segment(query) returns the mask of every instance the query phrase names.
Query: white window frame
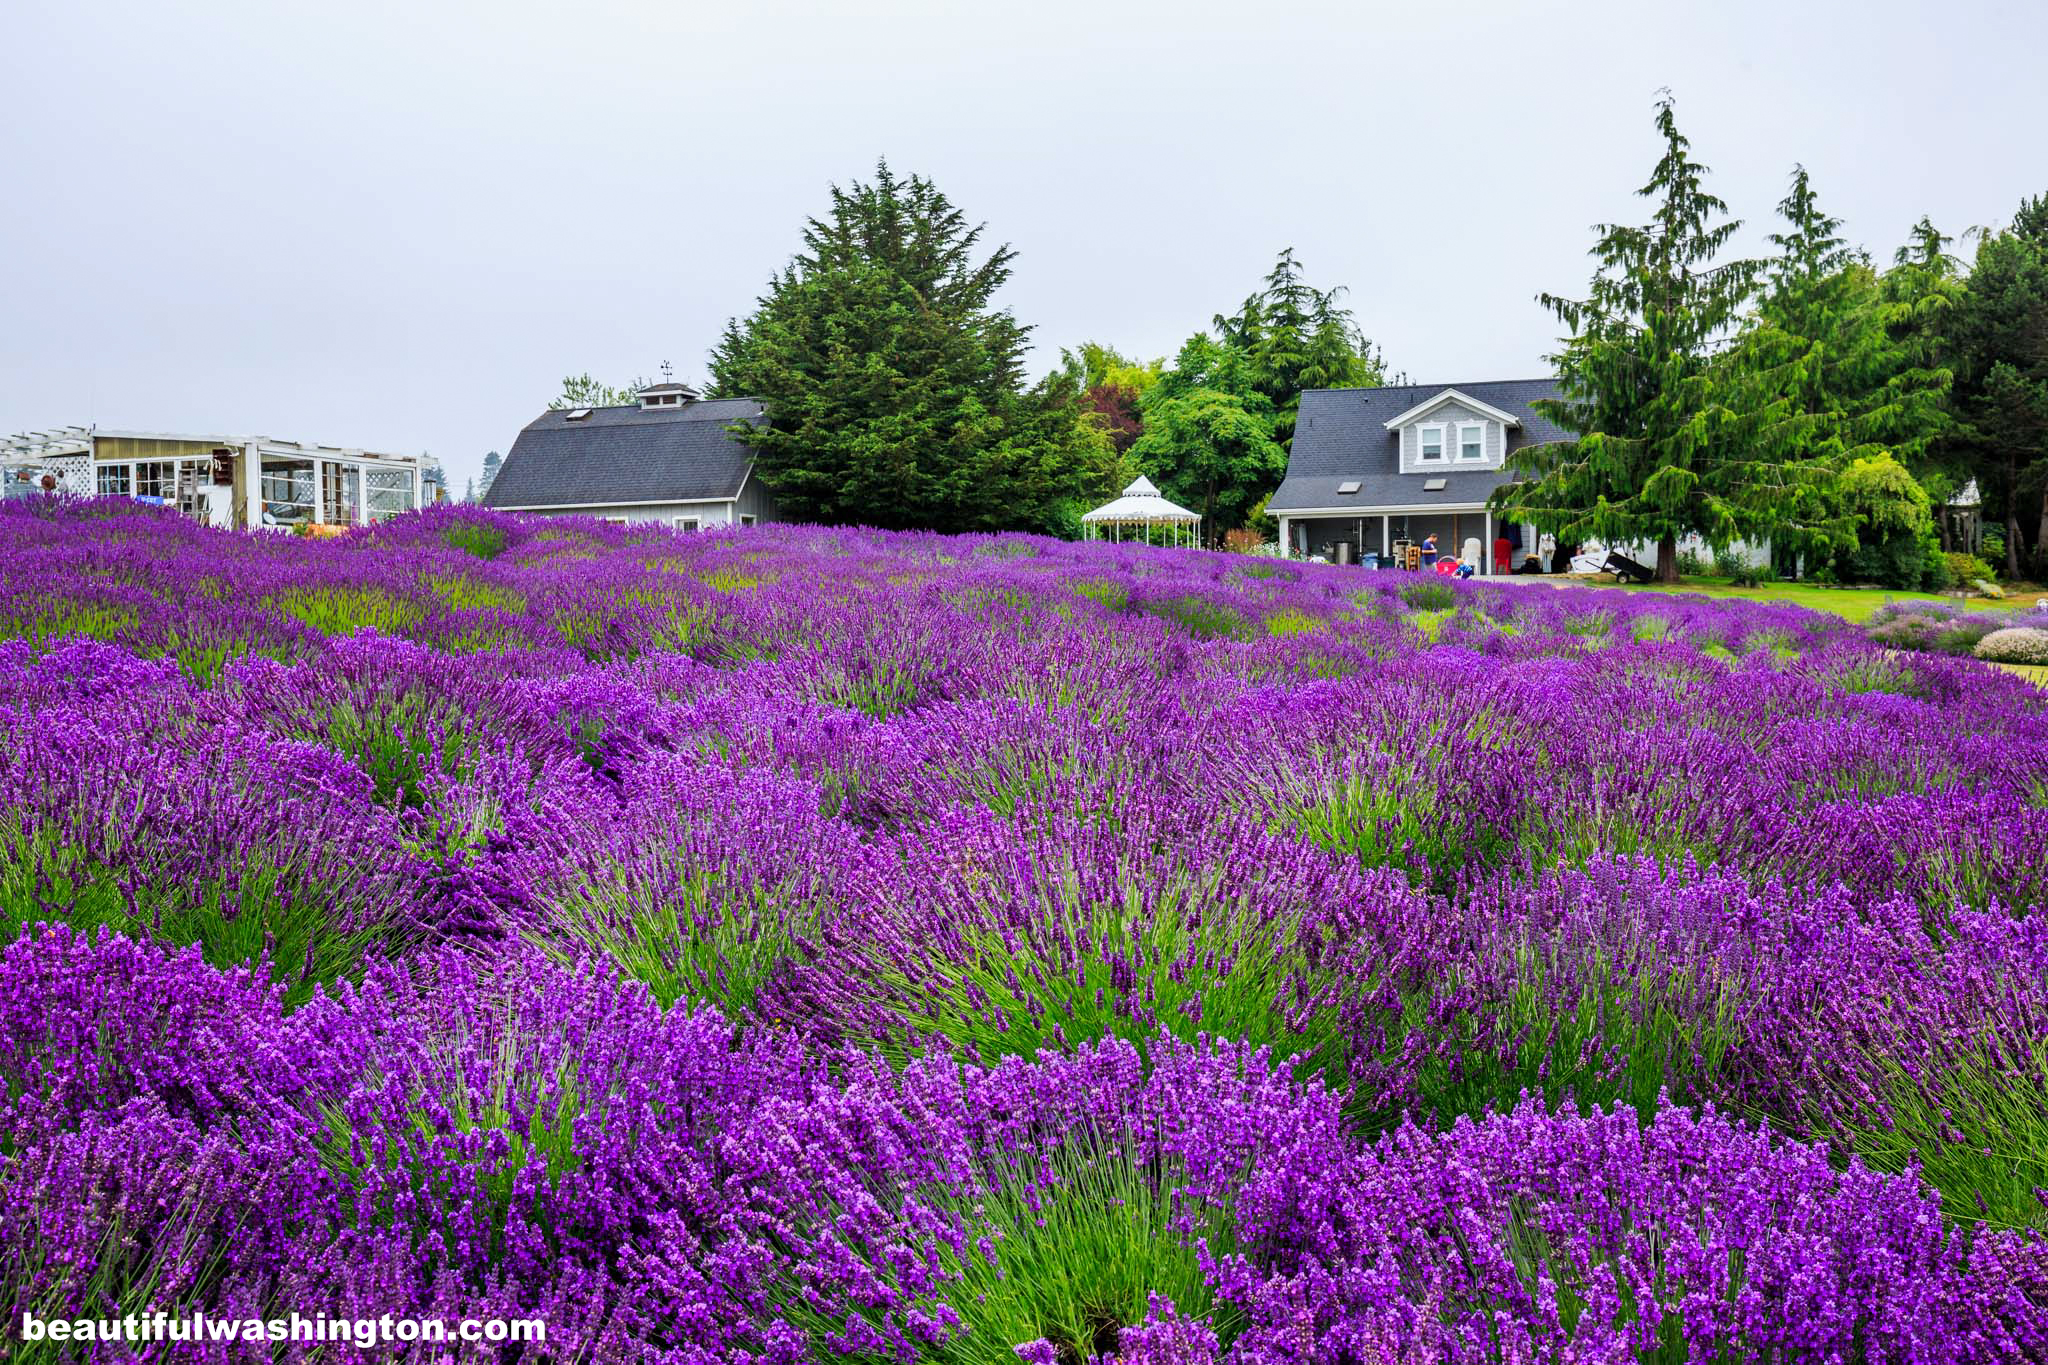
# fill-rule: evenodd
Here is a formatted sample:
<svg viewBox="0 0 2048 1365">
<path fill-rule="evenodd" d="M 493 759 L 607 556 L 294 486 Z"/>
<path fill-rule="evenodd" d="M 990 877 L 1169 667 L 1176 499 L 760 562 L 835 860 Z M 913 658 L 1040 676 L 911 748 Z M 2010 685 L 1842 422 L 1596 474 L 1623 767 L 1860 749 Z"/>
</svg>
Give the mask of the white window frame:
<svg viewBox="0 0 2048 1365">
<path fill-rule="evenodd" d="M 363 467 L 362 493 L 365 523 L 373 524 L 419 509 L 417 470 L 366 463 Z"/>
<path fill-rule="evenodd" d="M 672 520 L 673 529 L 683 533 L 695 532 L 701 529 L 701 518 L 697 516 L 674 516 Z"/>
<path fill-rule="evenodd" d="M 1434 465 L 1448 462 L 1447 429 L 1444 423 L 1425 423 L 1418 427 L 1417 463 Z M 1435 438 L 1437 452 L 1433 457 L 1429 452 L 1429 443 L 1433 433 Z"/>
<path fill-rule="evenodd" d="M 756 525 L 757 519 L 756 514 L 740 514 L 739 523 L 742 527 L 750 527 Z"/>
<path fill-rule="evenodd" d="M 152 458 L 134 462 L 133 495 L 136 499 L 175 505 L 177 460 L 173 458 Z"/>
<path fill-rule="evenodd" d="M 316 524 L 319 520 L 320 490 L 319 460 L 308 457 L 272 455 L 259 457 L 258 490 L 260 505 L 258 510 L 259 524 L 268 527 L 293 528 L 301 524 Z"/>
<path fill-rule="evenodd" d="M 362 525 L 365 510 L 363 467 L 357 463 L 348 461 L 316 460 L 316 510 L 327 525 Z"/>
<path fill-rule="evenodd" d="M 1482 422 L 1458 423 L 1458 443 L 1456 457 L 1457 463 L 1476 464 L 1486 462 L 1485 443 L 1485 424 Z M 1467 456 L 1466 452 L 1468 435 L 1472 436 L 1476 444 L 1477 452 L 1476 456 Z"/>
</svg>

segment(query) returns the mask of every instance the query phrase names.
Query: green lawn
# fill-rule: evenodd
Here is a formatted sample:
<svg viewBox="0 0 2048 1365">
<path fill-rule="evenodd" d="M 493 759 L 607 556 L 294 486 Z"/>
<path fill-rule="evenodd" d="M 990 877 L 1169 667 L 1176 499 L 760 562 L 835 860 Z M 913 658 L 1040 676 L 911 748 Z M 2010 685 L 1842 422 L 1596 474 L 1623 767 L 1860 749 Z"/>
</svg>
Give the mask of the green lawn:
<svg viewBox="0 0 2048 1365">
<path fill-rule="evenodd" d="M 1769 583 L 1751 587 L 1738 587 L 1726 578 L 1687 578 L 1679 586 L 1647 585 L 1632 590 L 1689 593 L 1714 597 L 1788 603 L 1838 615 L 1853 621 L 1863 621 L 1886 602 L 1899 600 L 1955 602 L 1954 598 L 1930 593 L 1887 590 L 1833 588 L 1803 583 Z M 2030 605 L 2036 594 L 2029 593 L 1998 601 L 1975 598 L 1964 599 L 1962 605 L 1971 609 L 1998 609 Z M 1545 582 L 1612 587 L 1611 579 L 1595 583 L 1588 580 L 1547 578 Z"/>
</svg>

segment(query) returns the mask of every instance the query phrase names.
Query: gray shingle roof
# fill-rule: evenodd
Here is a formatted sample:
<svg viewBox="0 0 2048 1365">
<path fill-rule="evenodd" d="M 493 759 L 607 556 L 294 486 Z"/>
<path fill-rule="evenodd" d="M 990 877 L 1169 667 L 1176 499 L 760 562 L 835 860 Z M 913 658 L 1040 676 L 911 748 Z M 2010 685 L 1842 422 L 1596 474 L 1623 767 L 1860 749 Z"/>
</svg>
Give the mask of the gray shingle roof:
<svg viewBox="0 0 2048 1365">
<path fill-rule="evenodd" d="M 484 501 L 487 506 L 510 508 L 728 499 L 738 495 L 751 463 L 751 453 L 724 430 L 740 420 L 758 425 L 764 420 L 762 405 L 753 399 L 695 401 L 677 409 L 643 410 L 636 406 L 595 408 L 586 417 L 571 421 L 565 411 L 549 411 L 527 425 L 516 439 Z"/>
<path fill-rule="evenodd" d="M 1512 477 L 1506 470 L 1472 470 L 1425 474 L 1400 473 L 1398 433 L 1386 430 L 1383 423 L 1449 388 L 1517 416 L 1522 427 L 1506 432 L 1509 453 L 1526 445 L 1566 439 L 1570 436 L 1531 408 L 1533 400 L 1557 396 L 1555 381 L 1547 379 L 1394 386 L 1377 388 L 1308 390 L 1302 394 L 1287 475 L 1268 503 L 1268 512 L 1342 507 L 1366 510 L 1383 506 L 1468 505 L 1485 501 L 1494 489 Z M 1360 485 L 1356 493 L 1340 494 L 1339 485 L 1356 479 Z M 1443 479 L 1442 491 L 1425 491 L 1426 482 Z"/>
</svg>

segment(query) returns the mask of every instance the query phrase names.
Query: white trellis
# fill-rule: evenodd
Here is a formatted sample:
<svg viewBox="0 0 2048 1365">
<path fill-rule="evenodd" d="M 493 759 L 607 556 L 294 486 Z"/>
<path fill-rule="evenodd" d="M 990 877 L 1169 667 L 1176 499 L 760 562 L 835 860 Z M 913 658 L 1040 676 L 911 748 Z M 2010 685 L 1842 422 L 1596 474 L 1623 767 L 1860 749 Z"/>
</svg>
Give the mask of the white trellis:
<svg viewBox="0 0 2048 1365">
<path fill-rule="evenodd" d="M 1084 538 L 1091 539 L 1108 538 L 1121 541 L 1132 528 L 1141 528 L 1144 538 L 1149 541 L 1151 528 L 1165 526 L 1172 532 L 1171 544 L 1192 546 L 1198 543 L 1201 516 L 1166 499 L 1149 479 L 1141 475 L 1126 487 L 1118 498 L 1083 515 Z"/>
</svg>

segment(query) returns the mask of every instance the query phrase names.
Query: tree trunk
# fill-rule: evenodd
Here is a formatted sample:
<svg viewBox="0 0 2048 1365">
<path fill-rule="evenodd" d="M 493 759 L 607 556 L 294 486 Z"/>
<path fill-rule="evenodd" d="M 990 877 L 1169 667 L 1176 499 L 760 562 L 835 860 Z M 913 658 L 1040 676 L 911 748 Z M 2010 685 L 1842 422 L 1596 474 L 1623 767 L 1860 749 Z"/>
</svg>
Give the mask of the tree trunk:
<svg viewBox="0 0 2048 1365">
<path fill-rule="evenodd" d="M 2020 533 L 2017 503 L 2017 467 L 2015 458 L 2008 452 L 2006 468 L 2006 499 L 2005 574 L 2008 579 L 2020 578 Z"/>
<path fill-rule="evenodd" d="M 2044 486 L 2041 513 L 2037 529 L 2032 568 L 2035 578 L 2048 577 L 2048 486 Z"/>
<path fill-rule="evenodd" d="M 1676 534 L 1667 534 L 1658 541 L 1657 551 L 1656 582 L 1676 585 L 1679 581 L 1677 539 Z"/>
<path fill-rule="evenodd" d="M 1938 510 L 1937 522 L 1941 547 L 1944 553 L 1951 553 L 1954 549 L 1951 526 L 1950 509 L 1945 505 Z"/>
</svg>

